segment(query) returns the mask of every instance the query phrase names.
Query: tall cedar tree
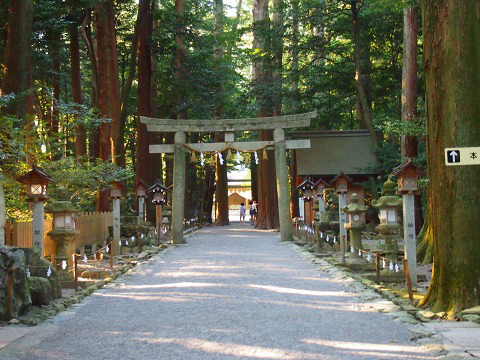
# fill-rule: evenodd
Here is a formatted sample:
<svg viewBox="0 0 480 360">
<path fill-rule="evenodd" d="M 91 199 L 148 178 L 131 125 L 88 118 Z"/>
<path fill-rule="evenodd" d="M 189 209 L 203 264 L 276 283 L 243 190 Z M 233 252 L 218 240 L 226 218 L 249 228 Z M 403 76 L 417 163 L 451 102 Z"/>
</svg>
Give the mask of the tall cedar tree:
<svg viewBox="0 0 480 360">
<path fill-rule="evenodd" d="M 69 29 L 70 37 L 70 50 L 71 72 L 72 96 L 73 102 L 77 104 L 83 104 L 80 62 L 79 39 L 78 23 L 72 22 Z M 79 159 L 84 160 L 87 153 L 86 134 L 85 126 L 81 124 L 77 124 L 75 127 L 75 154 Z"/>
<path fill-rule="evenodd" d="M 434 243 L 434 268 L 432 281 L 422 304 L 429 306 L 435 311 L 445 311 L 451 316 L 463 309 L 480 305 L 480 268 L 477 263 L 480 256 L 480 244 L 477 227 L 480 220 L 480 166 L 446 166 L 444 149 L 450 147 L 466 147 L 477 146 L 480 141 L 480 123 L 477 118 L 480 113 L 480 93 L 478 89 L 480 80 L 480 2 L 473 0 L 458 1 L 454 0 L 424 1 L 422 3 L 424 40 L 424 65 L 426 85 L 427 120 L 427 154 L 429 182 L 429 203 Z M 468 157 L 472 155 L 462 151 L 461 156 Z"/>
<path fill-rule="evenodd" d="M 272 115 L 272 103 L 271 82 L 272 76 L 270 58 L 271 54 L 270 21 L 268 13 L 268 0 L 255 0 L 253 14 L 253 31 L 254 37 L 253 44 L 256 54 L 253 60 L 253 72 L 252 76 L 256 92 L 257 100 L 259 104 L 258 117 L 266 117 Z M 279 228 L 277 190 L 275 184 L 276 178 L 274 152 L 270 151 L 267 159 L 263 159 L 263 151 L 259 151 L 259 156 L 260 160 L 258 178 L 258 199 L 259 203 L 256 227 L 262 229 L 270 229 Z M 273 140 L 273 132 L 268 130 L 261 130 L 259 133 L 259 140 Z"/>
<path fill-rule="evenodd" d="M 215 198 L 217 202 L 215 225 L 223 226 L 229 224 L 228 190 L 228 176 L 227 161 L 222 165 L 217 157 L 216 162 L 216 187 Z M 223 57 L 223 41 L 224 23 L 223 0 L 215 0 L 215 25 L 216 47 L 214 53 L 214 58 L 217 68 L 219 68 Z M 214 118 L 222 118 L 224 114 L 224 108 L 223 104 L 224 100 L 224 93 L 223 79 L 221 78 L 217 87 L 216 101 L 214 113 Z M 224 141 L 224 134 L 216 134 L 216 142 Z M 223 158 L 226 159 L 227 152 L 223 152 Z"/>
<path fill-rule="evenodd" d="M 153 9 L 151 4 L 151 0 L 140 0 L 138 9 L 139 13 L 138 32 L 138 89 L 137 108 L 138 116 L 137 120 L 136 163 L 136 172 L 135 181 L 143 180 L 150 185 L 155 181 L 154 160 L 154 155 L 149 153 L 150 136 L 145 125 L 140 122 L 140 116 L 145 116 L 150 117 L 154 115 L 151 90 L 152 86 L 152 65 L 151 38 L 153 27 Z"/>
<path fill-rule="evenodd" d="M 27 100 L 27 92 L 31 84 L 32 29 L 33 23 L 33 0 L 11 0 L 10 3 L 7 27 L 7 38 L 5 52 L 4 73 L 2 87 L 2 91 L 4 95 L 15 94 L 16 98 L 6 109 L 6 113 L 17 116 L 22 121 L 23 125 L 27 125 L 26 116 L 28 111 Z"/>
<path fill-rule="evenodd" d="M 376 147 L 378 140 L 375 131 L 373 121 L 373 117 L 371 105 L 368 100 L 365 84 L 361 58 L 362 48 L 360 30 L 359 14 L 362 5 L 358 6 L 358 1 L 350 1 L 352 16 L 353 27 L 354 45 L 355 80 L 358 98 L 363 121 L 363 125 L 367 128 L 373 143 Z"/>
<path fill-rule="evenodd" d="M 101 159 L 105 161 L 112 160 L 117 163 L 122 163 L 122 157 L 124 157 L 123 146 L 123 139 L 120 138 L 121 131 L 120 126 L 121 107 L 120 98 L 120 88 L 118 76 L 118 67 L 115 30 L 113 0 L 107 0 L 95 4 L 96 26 L 97 54 L 98 65 L 100 104 L 100 111 L 101 115 L 111 119 L 111 123 L 102 123 L 100 126 L 100 143 L 99 154 Z M 110 207 L 110 203 L 107 191 L 100 191 L 97 206 L 97 211 L 108 211 Z"/>
</svg>

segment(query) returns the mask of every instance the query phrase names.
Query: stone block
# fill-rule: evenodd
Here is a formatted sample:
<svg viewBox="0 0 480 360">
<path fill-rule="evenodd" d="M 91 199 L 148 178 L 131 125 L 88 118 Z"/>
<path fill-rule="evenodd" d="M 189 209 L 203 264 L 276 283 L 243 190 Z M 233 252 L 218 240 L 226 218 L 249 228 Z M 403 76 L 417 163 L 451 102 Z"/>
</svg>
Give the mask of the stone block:
<svg viewBox="0 0 480 360">
<path fill-rule="evenodd" d="M 46 278 L 32 276 L 28 278 L 32 303 L 34 305 L 40 306 L 43 305 L 47 305 L 54 299 L 56 294 L 54 289 L 52 287 L 50 281 Z"/>
</svg>

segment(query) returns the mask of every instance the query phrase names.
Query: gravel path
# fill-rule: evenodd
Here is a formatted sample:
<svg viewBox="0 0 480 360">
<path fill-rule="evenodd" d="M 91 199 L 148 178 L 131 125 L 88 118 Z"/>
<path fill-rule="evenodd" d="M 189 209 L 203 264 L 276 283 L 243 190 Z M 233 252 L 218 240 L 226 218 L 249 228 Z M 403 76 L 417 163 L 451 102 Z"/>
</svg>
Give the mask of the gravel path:
<svg viewBox="0 0 480 360">
<path fill-rule="evenodd" d="M 203 229 L 188 239 L 189 245 L 179 247 L 167 253 L 164 257 L 158 256 L 138 268 L 132 275 L 123 277 L 86 299 L 78 306 L 55 317 L 52 323 L 45 325 L 43 339 L 25 354 L 28 360 L 48 359 L 116 359 L 365 359 L 432 358 L 423 348 L 410 341 L 409 325 L 394 321 L 392 317 L 374 311 L 353 294 L 346 285 L 295 253 L 290 246 L 279 243 L 279 233 L 256 231 L 245 225 Z"/>
</svg>

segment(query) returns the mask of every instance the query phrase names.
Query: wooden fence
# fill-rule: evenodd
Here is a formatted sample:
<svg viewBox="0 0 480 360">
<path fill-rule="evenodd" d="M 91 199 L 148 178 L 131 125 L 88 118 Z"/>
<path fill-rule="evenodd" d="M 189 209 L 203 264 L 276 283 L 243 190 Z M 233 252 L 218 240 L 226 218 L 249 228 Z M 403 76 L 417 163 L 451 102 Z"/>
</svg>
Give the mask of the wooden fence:
<svg viewBox="0 0 480 360">
<path fill-rule="evenodd" d="M 108 236 L 108 227 L 113 225 L 113 217 L 112 212 L 93 212 L 91 213 L 84 213 L 81 217 L 76 219 L 76 228 L 79 232 L 75 239 L 75 248 L 79 248 L 84 246 L 102 242 L 106 240 Z"/>
<path fill-rule="evenodd" d="M 76 228 L 79 232 L 75 239 L 75 248 L 81 247 L 104 241 L 108 236 L 108 226 L 112 226 L 113 221 L 111 212 L 93 212 L 91 213 L 85 213 L 80 217 L 75 220 Z M 32 248 L 32 222 L 20 222 L 16 223 L 7 223 L 5 228 L 6 232 L 6 245 L 29 248 Z M 44 222 L 44 256 L 47 257 L 55 253 L 55 244 L 47 234 L 53 227 L 53 223 L 51 219 L 46 219 Z"/>
</svg>

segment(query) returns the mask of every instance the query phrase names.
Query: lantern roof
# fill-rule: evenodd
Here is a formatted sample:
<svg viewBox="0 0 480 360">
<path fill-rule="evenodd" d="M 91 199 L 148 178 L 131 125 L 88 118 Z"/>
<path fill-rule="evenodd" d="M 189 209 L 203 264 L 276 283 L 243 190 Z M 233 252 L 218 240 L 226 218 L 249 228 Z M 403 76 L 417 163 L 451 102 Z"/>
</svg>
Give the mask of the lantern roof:
<svg viewBox="0 0 480 360">
<path fill-rule="evenodd" d="M 351 203 L 347 206 L 343 207 L 342 210 L 344 213 L 351 214 L 361 214 L 365 213 L 368 209 L 368 206 L 358 204 L 359 200 L 359 196 L 355 193 L 353 193 L 350 197 L 350 199 Z"/>
<path fill-rule="evenodd" d="M 410 170 L 417 172 L 420 176 L 421 172 L 421 171 L 418 167 L 418 166 L 414 164 L 411 158 L 409 158 L 409 159 L 401 164 L 397 167 L 393 169 L 392 176 L 397 176 L 401 175 Z"/>
<path fill-rule="evenodd" d="M 316 189 L 321 185 L 322 185 L 326 188 L 327 188 L 331 187 L 330 183 L 329 183 L 323 179 L 321 177 L 319 180 L 314 183 L 314 188 Z"/>
<path fill-rule="evenodd" d="M 299 185 L 298 185 L 296 189 L 299 190 L 303 189 L 303 188 L 308 186 L 313 189 L 315 186 L 315 182 L 314 184 L 312 180 L 311 182 L 310 176 L 307 176 L 303 182 Z"/>
<path fill-rule="evenodd" d="M 148 194 L 158 192 L 168 192 L 169 190 L 167 187 L 166 188 L 158 178 L 155 183 L 147 189 L 147 192 Z"/>
<path fill-rule="evenodd" d="M 139 179 L 135 185 L 134 186 L 133 190 L 136 192 L 138 188 L 141 188 L 142 186 L 146 189 L 148 189 L 148 185 L 142 180 L 144 179 Z"/>
<path fill-rule="evenodd" d="M 43 183 L 54 182 L 54 180 L 47 174 L 41 169 L 39 168 L 35 165 L 32 165 L 32 170 L 16 179 L 19 182 L 24 184 L 28 184 L 34 182 L 35 180 L 39 180 Z"/>
<path fill-rule="evenodd" d="M 403 202 L 401 198 L 395 195 L 395 188 L 396 184 L 389 178 L 384 184 L 383 187 L 384 188 L 383 195 L 377 200 L 372 200 L 372 206 L 376 208 L 389 207 L 401 207 Z"/>
<path fill-rule="evenodd" d="M 352 183 L 353 181 L 353 179 L 348 176 L 342 171 L 334 177 L 331 182 L 331 183 L 335 183 L 342 177 L 344 177 L 347 181 L 348 183 Z"/>
<path fill-rule="evenodd" d="M 113 180 L 112 183 L 113 186 L 122 190 L 122 193 L 123 191 L 126 187 L 126 186 L 125 182 L 118 180 Z"/>
</svg>

